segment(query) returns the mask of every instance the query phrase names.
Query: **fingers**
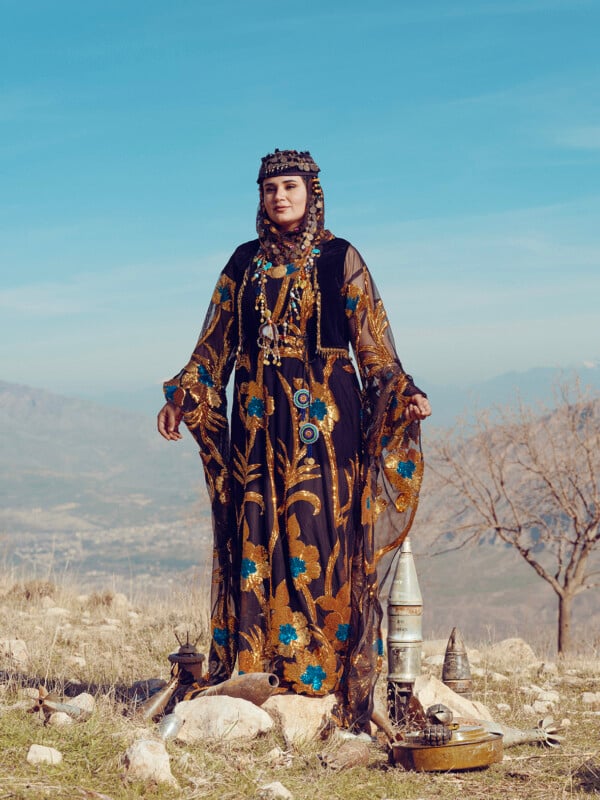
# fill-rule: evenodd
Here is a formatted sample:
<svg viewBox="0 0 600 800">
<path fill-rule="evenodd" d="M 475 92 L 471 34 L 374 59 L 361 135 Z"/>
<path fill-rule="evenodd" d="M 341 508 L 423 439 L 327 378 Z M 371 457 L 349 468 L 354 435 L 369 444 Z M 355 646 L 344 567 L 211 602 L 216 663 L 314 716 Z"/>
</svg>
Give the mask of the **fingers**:
<svg viewBox="0 0 600 800">
<path fill-rule="evenodd" d="M 405 413 L 407 421 L 422 420 L 431 415 L 432 412 L 430 404 L 427 398 L 420 394 L 417 394 L 410 398 L 410 400 Z"/>
<path fill-rule="evenodd" d="M 172 441 L 180 440 L 182 436 L 179 432 L 179 425 L 183 415 L 180 409 L 172 404 L 168 403 L 160 411 L 157 418 L 157 428 L 160 435 L 167 440 Z"/>
</svg>

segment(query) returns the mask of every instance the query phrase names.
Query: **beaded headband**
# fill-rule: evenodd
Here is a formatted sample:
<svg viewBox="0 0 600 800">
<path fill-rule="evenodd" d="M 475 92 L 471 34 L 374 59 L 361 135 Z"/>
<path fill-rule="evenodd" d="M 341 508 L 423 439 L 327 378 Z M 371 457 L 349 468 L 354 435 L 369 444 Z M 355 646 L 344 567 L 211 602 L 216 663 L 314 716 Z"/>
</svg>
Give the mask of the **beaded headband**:
<svg viewBox="0 0 600 800">
<path fill-rule="evenodd" d="M 320 170 L 311 155 L 309 151 L 283 150 L 276 149 L 273 153 L 263 157 L 257 180 L 259 184 L 268 177 L 278 175 L 293 174 L 308 175 L 316 176 Z"/>
</svg>

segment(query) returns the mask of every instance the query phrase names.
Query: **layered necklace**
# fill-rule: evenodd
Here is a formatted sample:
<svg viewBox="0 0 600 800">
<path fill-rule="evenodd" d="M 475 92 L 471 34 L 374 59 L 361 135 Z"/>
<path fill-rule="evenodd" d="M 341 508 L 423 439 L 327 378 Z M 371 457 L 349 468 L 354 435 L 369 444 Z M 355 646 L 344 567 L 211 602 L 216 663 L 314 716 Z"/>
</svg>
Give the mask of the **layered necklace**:
<svg viewBox="0 0 600 800">
<path fill-rule="evenodd" d="M 260 315 L 257 343 L 265 365 L 281 365 L 280 343 L 284 345 L 292 325 L 296 325 L 300 321 L 302 295 L 314 272 L 314 262 L 321 252 L 318 247 L 312 247 L 297 261 L 275 266 L 266 257 L 261 248 L 253 260 L 252 279 L 256 293 L 255 308 Z M 285 312 L 277 316 L 269 306 L 266 290 L 268 277 L 279 279 L 294 275 Z"/>
</svg>

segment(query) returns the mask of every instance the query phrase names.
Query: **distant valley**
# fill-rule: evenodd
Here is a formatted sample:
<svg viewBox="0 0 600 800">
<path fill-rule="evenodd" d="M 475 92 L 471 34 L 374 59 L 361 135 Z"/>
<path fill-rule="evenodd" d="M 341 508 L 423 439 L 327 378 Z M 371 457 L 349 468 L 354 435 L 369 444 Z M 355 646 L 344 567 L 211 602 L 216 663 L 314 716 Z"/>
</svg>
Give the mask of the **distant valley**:
<svg viewBox="0 0 600 800">
<path fill-rule="evenodd" d="M 79 399 L 63 397 L 38 389 L 0 382 L 0 416 L 2 488 L 0 539 L 5 566 L 16 573 L 45 577 L 57 574 L 69 576 L 84 588 L 117 587 L 127 592 L 168 591 L 174 582 L 189 574 L 208 585 L 211 547 L 210 511 L 196 445 L 188 435 L 179 444 L 163 442 L 155 430 L 154 415 L 128 411 Z M 426 636 L 445 637 L 453 625 L 458 625 L 466 636 L 478 640 L 493 636 L 519 634 L 553 642 L 557 604 L 551 591 L 508 547 L 490 542 L 435 557 L 433 517 L 439 518 L 440 506 L 453 501 L 428 490 L 425 484 L 422 504 L 411 535 L 424 601 L 424 624 Z M 583 622 L 600 630 L 600 606 L 597 593 L 588 592 L 577 598 L 576 621 L 583 635 Z M 435 430 L 426 428 L 424 448 Z M 595 380 L 600 369 L 588 370 L 586 374 Z M 505 389 L 498 385 L 492 393 L 499 398 Z"/>
</svg>

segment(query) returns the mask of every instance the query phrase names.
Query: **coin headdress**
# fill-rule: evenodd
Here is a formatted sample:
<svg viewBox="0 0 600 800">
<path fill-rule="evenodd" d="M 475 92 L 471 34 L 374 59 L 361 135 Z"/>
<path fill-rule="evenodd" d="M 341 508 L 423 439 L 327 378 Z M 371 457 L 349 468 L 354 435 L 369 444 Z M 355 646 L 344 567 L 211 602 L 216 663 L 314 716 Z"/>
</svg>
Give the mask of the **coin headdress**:
<svg viewBox="0 0 600 800">
<path fill-rule="evenodd" d="M 306 257 L 319 242 L 332 239 L 333 235 L 324 228 L 324 196 L 318 176 L 320 169 L 308 151 L 285 150 L 276 150 L 262 158 L 257 181 L 259 185 L 260 199 L 257 215 L 256 226 L 263 254 L 266 259 L 274 264 L 285 264 L 298 261 Z M 280 231 L 269 217 L 264 206 L 263 191 L 263 183 L 265 179 L 281 175 L 297 175 L 303 178 L 307 187 L 307 202 L 305 214 L 297 229 L 289 232 Z"/>
</svg>

